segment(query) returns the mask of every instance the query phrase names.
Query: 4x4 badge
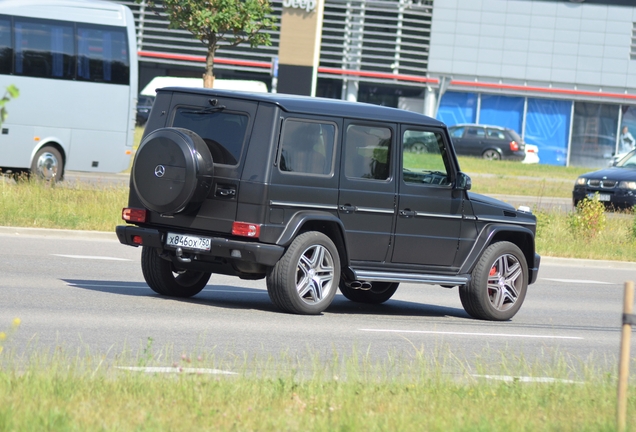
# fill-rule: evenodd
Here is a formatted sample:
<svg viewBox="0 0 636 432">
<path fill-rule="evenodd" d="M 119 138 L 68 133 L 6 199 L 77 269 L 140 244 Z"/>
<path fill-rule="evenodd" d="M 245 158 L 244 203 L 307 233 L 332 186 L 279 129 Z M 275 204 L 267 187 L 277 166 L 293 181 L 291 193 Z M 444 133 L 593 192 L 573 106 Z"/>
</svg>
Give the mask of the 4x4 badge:
<svg viewBox="0 0 636 432">
<path fill-rule="evenodd" d="M 163 177 L 165 173 L 165 167 L 162 165 L 157 165 L 154 171 L 155 176 L 159 178 Z"/>
</svg>

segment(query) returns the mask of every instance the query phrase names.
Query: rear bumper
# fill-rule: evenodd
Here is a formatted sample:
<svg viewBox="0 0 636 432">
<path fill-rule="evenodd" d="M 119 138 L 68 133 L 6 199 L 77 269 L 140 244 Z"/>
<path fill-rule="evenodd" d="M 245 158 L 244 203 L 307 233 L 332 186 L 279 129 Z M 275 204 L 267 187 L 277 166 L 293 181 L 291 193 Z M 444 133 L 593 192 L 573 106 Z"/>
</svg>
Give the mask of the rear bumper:
<svg viewBox="0 0 636 432">
<path fill-rule="evenodd" d="M 249 262 L 268 266 L 272 266 L 276 264 L 285 251 L 285 247 L 275 245 L 241 241 L 218 237 L 212 237 L 210 251 L 187 251 L 189 254 L 223 258 L 230 260 Z M 132 246 L 146 246 L 173 251 L 176 249 L 164 246 L 166 232 L 155 229 L 136 227 L 138 226 L 116 226 L 116 233 L 120 243 Z M 133 242 L 133 236 L 141 237 L 141 244 Z M 171 230 L 171 232 L 177 232 L 180 230 Z"/>
</svg>

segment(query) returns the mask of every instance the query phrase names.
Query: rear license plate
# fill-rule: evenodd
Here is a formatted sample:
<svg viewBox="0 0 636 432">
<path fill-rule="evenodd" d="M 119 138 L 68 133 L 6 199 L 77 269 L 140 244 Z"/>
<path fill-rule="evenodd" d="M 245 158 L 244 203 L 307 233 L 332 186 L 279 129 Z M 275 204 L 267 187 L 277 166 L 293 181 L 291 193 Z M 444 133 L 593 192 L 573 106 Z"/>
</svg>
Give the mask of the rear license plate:
<svg viewBox="0 0 636 432">
<path fill-rule="evenodd" d="M 211 246 L 211 240 L 210 238 L 187 235 L 178 234 L 172 233 L 168 233 L 166 240 L 166 246 L 175 248 L 179 247 L 188 249 L 209 251 Z"/>
<path fill-rule="evenodd" d="M 598 201 L 604 201 L 602 202 L 610 201 L 610 195 L 608 194 L 598 194 Z M 590 199 L 595 199 L 595 195 L 597 195 L 597 194 L 593 193 L 588 193 L 587 196 Z"/>
</svg>

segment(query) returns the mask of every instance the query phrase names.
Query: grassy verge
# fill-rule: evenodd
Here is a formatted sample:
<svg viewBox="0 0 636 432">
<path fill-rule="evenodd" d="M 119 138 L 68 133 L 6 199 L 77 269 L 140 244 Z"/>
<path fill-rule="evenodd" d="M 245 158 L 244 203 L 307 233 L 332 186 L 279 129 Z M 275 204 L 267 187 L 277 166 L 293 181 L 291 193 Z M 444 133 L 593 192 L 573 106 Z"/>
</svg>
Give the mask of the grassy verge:
<svg viewBox="0 0 636 432">
<path fill-rule="evenodd" d="M 293 360 L 248 361 L 235 365 L 220 364 L 207 355 L 183 355 L 172 373 L 147 373 L 121 369 L 132 364 L 172 366 L 167 357 L 158 362 L 144 354 L 134 360 L 124 354 L 110 361 L 101 356 L 68 355 L 58 347 L 53 353 L 22 358 L 6 351 L 0 358 L 0 430 L 215 430 L 268 431 L 272 430 L 409 431 L 535 431 L 539 430 L 578 431 L 615 430 L 616 378 L 613 372 L 606 372 L 589 365 L 577 365 L 578 373 L 563 359 L 532 365 L 519 358 L 507 358 L 475 368 L 461 363 L 450 353 L 434 358 L 420 355 L 401 361 L 391 358 L 378 362 L 359 356 L 300 364 Z M 629 396 L 627 426 L 636 424 L 636 397 Z M 210 369 L 225 369 L 232 365 L 236 375 L 210 375 Z M 510 382 L 486 379 L 489 374 L 516 377 Z M 445 371 L 448 362 L 463 372 L 451 375 Z M 526 382 L 525 377 L 535 378 L 534 382 Z"/>
<path fill-rule="evenodd" d="M 32 181 L 22 181 L 14 182 L 0 178 L 0 225 L 40 228 L 57 228 L 83 230 L 114 231 L 114 227 L 121 222 L 121 209 L 127 204 L 128 189 L 124 187 L 76 184 L 72 186 L 52 187 L 42 182 Z"/>
</svg>

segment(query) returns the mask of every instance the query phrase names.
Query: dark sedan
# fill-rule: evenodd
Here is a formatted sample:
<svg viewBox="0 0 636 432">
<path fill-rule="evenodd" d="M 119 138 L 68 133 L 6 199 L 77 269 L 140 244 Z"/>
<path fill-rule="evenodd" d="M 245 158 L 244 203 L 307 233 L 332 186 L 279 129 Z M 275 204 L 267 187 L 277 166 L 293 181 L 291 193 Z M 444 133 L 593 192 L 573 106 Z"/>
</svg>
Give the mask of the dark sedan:
<svg viewBox="0 0 636 432">
<path fill-rule="evenodd" d="M 485 159 L 494 160 L 511 160 L 522 161 L 525 157 L 525 145 L 521 138 L 514 130 L 497 126 L 469 124 L 462 124 L 449 127 L 449 131 L 456 153 L 460 155 L 481 157 Z"/>
<path fill-rule="evenodd" d="M 576 181 L 573 192 L 573 201 L 575 206 L 580 201 L 587 197 L 591 199 L 598 193 L 598 199 L 608 207 L 621 208 L 632 208 L 636 203 L 636 150 L 632 150 L 619 161 L 615 166 L 592 172 L 581 175 Z"/>
</svg>

